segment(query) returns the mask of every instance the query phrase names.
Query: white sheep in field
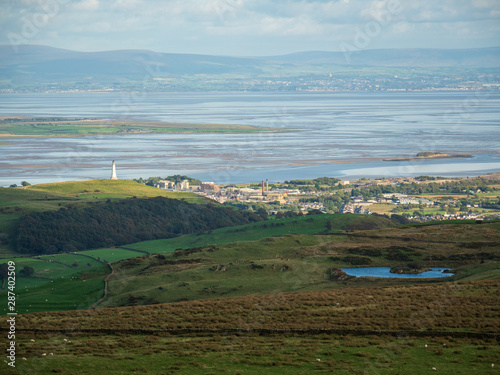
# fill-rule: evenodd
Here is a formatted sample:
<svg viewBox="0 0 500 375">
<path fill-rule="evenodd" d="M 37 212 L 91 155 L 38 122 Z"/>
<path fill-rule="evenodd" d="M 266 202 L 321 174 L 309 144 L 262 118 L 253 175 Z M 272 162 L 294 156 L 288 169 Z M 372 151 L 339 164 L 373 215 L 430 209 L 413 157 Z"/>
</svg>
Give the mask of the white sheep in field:
<svg viewBox="0 0 500 375">
<path fill-rule="evenodd" d="M 49 356 L 53 356 L 54 354 L 53 353 L 49 353 Z"/>
<path fill-rule="evenodd" d="M 35 342 L 35 340 L 33 339 L 30 340 L 31 342 Z"/>
<path fill-rule="evenodd" d="M 437 371 L 437 370 L 434 366 L 432 369 L 433 371 Z"/>
</svg>

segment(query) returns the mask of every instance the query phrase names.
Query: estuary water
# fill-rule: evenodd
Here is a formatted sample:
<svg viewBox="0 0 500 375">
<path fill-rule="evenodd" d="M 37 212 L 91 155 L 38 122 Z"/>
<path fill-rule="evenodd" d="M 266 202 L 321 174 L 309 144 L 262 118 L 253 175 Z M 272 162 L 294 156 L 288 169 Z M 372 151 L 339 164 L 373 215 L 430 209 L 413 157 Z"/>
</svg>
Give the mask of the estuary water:
<svg viewBox="0 0 500 375">
<path fill-rule="evenodd" d="M 0 187 L 26 180 L 31 183 L 53 182 L 111 177 L 111 160 L 116 160 L 118 177 L 125 179 L 183 174 L 218 183 L 242 183 L 267 179 L 271 182 L 325 176 L 349 179 L 360 177 L 394 177 L 424 175 L 457 176 L 471 176 L 500 171 L 500 92 L 479 91 L 473 92 L 289 93 L 72 93 L 50 94 L 0 94 L 0 116 L 56 116 L 76 118 L 112 118 L 153 121 L 239 124 L 278 129 L 283 132 L 235 134 L 141 134 L 55 138 L 0 138 Z M 441 159 L 418 161 L 383 161 L 384 158 L 413 156 L 422 151 L 473 154 L 474 158 Z"/>
</svg>

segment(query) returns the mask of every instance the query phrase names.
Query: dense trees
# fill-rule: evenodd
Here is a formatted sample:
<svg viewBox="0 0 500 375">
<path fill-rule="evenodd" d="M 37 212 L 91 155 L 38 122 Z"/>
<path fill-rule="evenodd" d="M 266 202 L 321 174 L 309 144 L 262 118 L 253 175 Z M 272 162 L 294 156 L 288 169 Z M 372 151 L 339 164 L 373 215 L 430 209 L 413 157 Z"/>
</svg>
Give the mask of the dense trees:
<svg viewBox="0 0 500 375">
<path fill-rule="evenodd" d="M 151 186 L 153 186 L 161 180 L 166 180 L 171 181 L 177 183 L 179 183 L 185 180 L 188 180 L 191 185 L 201 185 L 201 181 L 200 180 L 183 175 L 172 175 L 174 176 L 169 176 L 164 178 L 157 176 L 159 177 L 150 177 L 147 179 L 143 179 L 142 177 L 138 179 L 134 179 L 134 181 Z"/>
<path fill-rule="evenodd" d="M 340 181 L 339 179 L 327 177 L 321 177 L 311 180 L 294 180 L 286 181 L 283 183 L 290 185 L 321 185 L 336 186 Z"/>
<path fill-rule="evenodd" d="M 41 254 L 48 253 L 69 252 L 93 248 L 117 246 L 147 240 L 167 238 L 190 233 L 197 233 L 208 230 L 264 220 L 268 215 L 262 211 L 254 213 L 221 206 L 192 204 L 179 200 L 158 197 L 149 199 L 128 199 L 117 202 L 98 203 L 90 207 L 82 208 L 62 208 L 56 211 L 33 213 L 22 218 L 18 224 L 16 245 L 19 252 Z"/>
</svg>

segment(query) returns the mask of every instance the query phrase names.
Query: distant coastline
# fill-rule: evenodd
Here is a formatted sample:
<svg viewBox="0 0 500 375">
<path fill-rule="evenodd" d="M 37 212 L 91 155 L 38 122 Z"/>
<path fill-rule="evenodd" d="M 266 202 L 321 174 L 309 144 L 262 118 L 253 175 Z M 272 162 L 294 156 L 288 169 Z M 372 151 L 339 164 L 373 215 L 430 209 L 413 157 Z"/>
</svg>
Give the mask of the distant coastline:
<svg viewBox="0 0 500 375">
<path fill-rule="evenodd" d="M 401 158 L 387 158 L 382 160 L 385 161 L 403 161 L 422 160 L 431 159 L 452 158 L 472 158 L 473 156 L 474 155 L 466 154 L 449 154 L 437 152 L 419 152 L 415 157 Z"/>
</svg>

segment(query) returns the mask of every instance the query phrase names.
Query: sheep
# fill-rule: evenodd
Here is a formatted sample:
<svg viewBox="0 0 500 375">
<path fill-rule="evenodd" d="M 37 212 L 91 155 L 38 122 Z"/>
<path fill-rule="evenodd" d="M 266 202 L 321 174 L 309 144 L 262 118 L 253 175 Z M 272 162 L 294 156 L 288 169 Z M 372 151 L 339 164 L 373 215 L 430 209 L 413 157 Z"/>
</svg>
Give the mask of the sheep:
<svg viewBox="0 0 500 375">
<path fill-rule="evenodd" d="M 42 353 L 42 356 L 46 356 L 47 354 L 46 353 Z"/>
<path fill-rule="evenodd" d="M 433 371 L 437 371 L 437 370 L 434 366 L 432 369 Z"/>
</svg>

